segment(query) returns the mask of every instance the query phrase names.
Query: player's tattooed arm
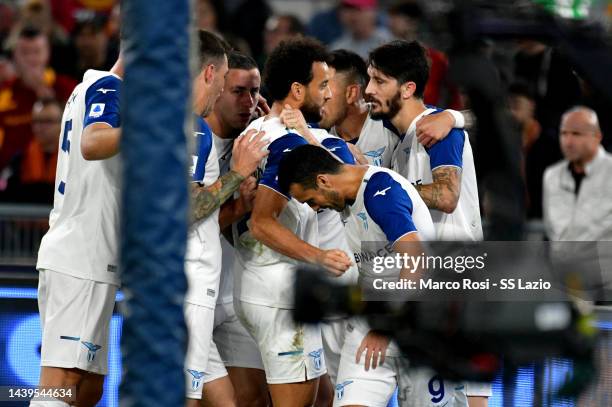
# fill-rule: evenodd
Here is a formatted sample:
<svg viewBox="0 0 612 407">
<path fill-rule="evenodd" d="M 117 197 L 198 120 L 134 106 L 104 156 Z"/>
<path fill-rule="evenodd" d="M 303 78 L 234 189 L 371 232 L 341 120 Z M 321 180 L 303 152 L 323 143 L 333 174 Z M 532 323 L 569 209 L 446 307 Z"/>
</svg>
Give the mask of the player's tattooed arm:
<svg viewBox="0 0 612 407">
<path fill-rule="evenodd" d="M 191 187 L 191 223 L 196 222 L 208 217 L 237 191 L 245 177 L 235 171 L 231 170 L 220 178 L 214 183 L 208 187 L 204 187 L 194 182 Z"/>
<path fill-rule="evenodd" d="M 232 196 L 234 192 L 238 190 L 241 184 L 248 176 L 254 172 L 261 161 L 269 153 L 265 147 L 270 143 L 263 139 L 265 132 L 258 132 L 255 130 L 251 130 L 236 139 L 232 151 L 232 170 L 221 177 L 214 183 L 208 187 L 204 187 L 194 184 L 191 188 L 191 203 L 192 201 L 191 221 L 194 222 L 201 220 L 207 217 L 211 214 Z"/>
<path fill-rule="evenodd" d="M 459 200 L 461 181 L 461 169 L 453 166 L 445 166 L 435 169 L 432 173 L 433 183 L 425 185 L 416 185 L 415 187 L 426 204 L 429 209 L 436 209 L 448 213 L 452 213 L 455 209 Z"/>
</svg>

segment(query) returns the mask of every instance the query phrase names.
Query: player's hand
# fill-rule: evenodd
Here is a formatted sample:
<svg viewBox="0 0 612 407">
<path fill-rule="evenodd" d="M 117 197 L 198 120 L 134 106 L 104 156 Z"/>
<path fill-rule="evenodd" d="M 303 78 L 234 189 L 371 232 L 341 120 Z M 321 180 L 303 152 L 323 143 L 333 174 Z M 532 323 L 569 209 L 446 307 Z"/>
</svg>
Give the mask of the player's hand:
<svg viewBox="0 0 612 407">
<path fill-rule="evenodd" d="M 258 132 L 253 128 L 246 133 L 238 137 L 234 142 L 232 153 L 232 170 L 246 178 L 255 171 L 263 158 L 268 155 L 268 150 L 266 148 L 270 141 L 264 140 L 265 132 Z"/>
<path fill-rule="evenodd" d="M 291 128 L 298 130 L 302 135 L 308 130 L 308 126 L 304 117 L 302 113 L 299 109 L 293 109 L 290 105 L 286 104 L 280 114 L 280 120 L 286 127 Z"/>
<path fill-rule="evenodd" d="M 359 148 L 355 145 L 351 143 L 347 142 L 346 144 L 351 152 L 356 162 L 356 164 L 361 165 L 368 165 L 369 163 Z"/>
<path fill-rule="evenodd" d="M 384 363 L 386 352 L 390 342 L 389 338 L 385 335 L 380 334 L 375 331 L 369 331 L 362 341 L 356 353 L 356 363 L 359 364 L 363 352 L 366 351 L 364 363 L 366 372 L 369 370 L 370 366 L 375 369 Z"/>
<path fill-rule="evenodd" d="M 239 194 L 238 203 L 240 206 L 243 213 L 251 212 L 253 205 L 257 188 L 256 178 L 252 176 L 248 176 L 241 184 L 239 188 Z"/>
<path fill-rule="evenodd" d="M 330 250 L 323 250 L 320 254 L 316 261 L 317 264 L 325 268 L 329 272 L 335 276 L 340 276 L 344 274 L 349 268 L 352 264 L 348 256 L 344 251 L 336 249 Z"/>
<path fill-rule="evenodd" d="M 257 103 L 257 105 L 254 114 L 254 118 L 258 118 L 269 114 L 270 112 L 270 108 L 265 98 L 260 94 L 258 94 Z"/>
<path fill-rule="evenodd" d="M 416 135 L 419 142 L 426 147 L 430 147 L 439 141 L 445 138 L 455 125 L 455 121 L 453 115 L 446 111 L 436 114 L 432 114 L 423 116 L 416 122 Z"/>
</svg>

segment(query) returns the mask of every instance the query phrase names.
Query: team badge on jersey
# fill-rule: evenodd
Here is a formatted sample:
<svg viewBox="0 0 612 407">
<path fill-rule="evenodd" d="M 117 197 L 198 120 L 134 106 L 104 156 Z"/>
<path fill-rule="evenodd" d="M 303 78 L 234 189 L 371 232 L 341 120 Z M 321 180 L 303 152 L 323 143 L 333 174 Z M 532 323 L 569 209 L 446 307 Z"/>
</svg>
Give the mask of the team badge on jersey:
<svg viewBox="0 0 612 407">
<path fill-rule="evenodd" d="M 193 391 L 198 390 L 201 384 L 201 380 L 205 373 L 202 371 L 197 371 L 189 369 L 187 369 L 187 372 L 193 377 L 191 385 Z"/>
<path fill-rule="evenodd" d="M 335 390 L 336 388 L 336 397 L 339 401 L 340 400 L 343 398 L 344 393 L 344 389 L 345 387 L 353 382 L 352 380 L 348 380 L 336 385 Z"/>
<path fill-rule="evenodd" d="M 105 105 L 104 103 L 95 103 L 91 105 L 91 106 L 89 114 L 89 117 L 94 118 L 100 117 L 104 113 Z"/>
<path fill-rule="evenodd" d="M 361 212 L 356 215 L 362 220 L 364 229 L 367 231 L 368 229 L 368 223 L 367 216 L 365 212 Z"/>
<path fill-rule="evenodd" d="M 382 155 L 387 147 L 382 147 L 376 150 L 370 151 L 365 152 L 364 155 L 371 158 L 373 162 L 373 165 L 378 166 L 382 166 Z"/>
</svg>

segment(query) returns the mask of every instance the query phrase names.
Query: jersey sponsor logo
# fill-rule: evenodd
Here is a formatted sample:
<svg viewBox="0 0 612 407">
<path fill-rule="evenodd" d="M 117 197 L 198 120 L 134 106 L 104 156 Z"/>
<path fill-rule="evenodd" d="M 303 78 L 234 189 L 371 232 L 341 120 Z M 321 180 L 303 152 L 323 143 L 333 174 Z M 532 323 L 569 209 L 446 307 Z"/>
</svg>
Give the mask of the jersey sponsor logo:
<svg viewBox="0 0 612 407">
<path fill-rule="evenodd" d="M 202 377 L 206 374 L 202 371 L 198 371 L 190 369 L 187 369 L 187 371 L 192 377 L 192 381 L 191 386 L 192 390 L 197 391 L 200 386 Z"/>
<path fill-rule="evenodd" d="M 339 401 L 340 400 L 343 398 L 344 394 L 344 388 L 354 382 L 351 380 L 348 380 L 336 385 L 335 390 L 336 388 L 336 397 Z"/>
<path fill-rule="evenodd" d="M 314 366 L 317 371 L 322 369 L 322 354 L 323 350 L 321 347 L 320 349 L 313 351 L 311 351 L 308 355 L 313 358 L 313 360 Z"/>
<path fill-rule="evenodd" d="M 360 212 L 357 214 L 357 218 L 358 217 L 362 220 L 363 226 L 366 231 L 368 230 L 368 223 L 367 216 L 365 212 Z"/>
<path fill-rule="evenodd" d="M 88 349 L 88 355 L 87 360 L 90 362 L 94 360 L 95 358 L 96 352 L 102 347 L 99 345 L 95 344 L 91 342 L 82 341 L 81 343 Z"/>
<path fill-rule="evenodd" d="M 374 197 L 379 196 L 386 196 L 386 192 L 391 188 L 390 186 L 386 188 L 385 189 L 376 191 L 374 195 Z"/>
<path fill-rule="evenodd" d="M 94 118 L 100 117 L 103 113 L 105 108 L 105 104 L 103 103 L 95 103 L 91 105 L 91 106 L 89 114 L 89 117 Z"/>
<path fill-rule="evenodd" d="M 115 89 L 108 89 L 104 88 L 100 88 L 98 89 L 97 90 L 97 91 L 102 93 L 105 94 L 109 92 L 114 92 L 117 90 Z"/>
</svg>

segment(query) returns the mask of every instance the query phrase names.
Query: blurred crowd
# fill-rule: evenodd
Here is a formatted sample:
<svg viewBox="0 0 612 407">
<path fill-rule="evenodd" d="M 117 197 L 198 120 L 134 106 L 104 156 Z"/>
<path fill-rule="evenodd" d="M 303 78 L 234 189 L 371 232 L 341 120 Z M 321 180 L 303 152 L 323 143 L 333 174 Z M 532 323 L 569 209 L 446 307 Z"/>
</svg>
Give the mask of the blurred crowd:
<svg viewBox="0 0 612 407">
<path fill-rule="evenodd" d="M 62 145 L 60 134 L 62 106 L 87 69 L 108 70 L 119 52 L 119 0 L 0 0 L 0 193 L 0 202 L 20 202 L 52 204 L 57 150 L 70 146 Z M 427 48 L 431 63 L 430 78 L 424 97 L 425 103 L 459 110 L 470 109 L 469 98 L 450 80 L 446 44 L 433 34 L 425 12 L 417 0 L 349 0 L 329 1 L 329 9 L 318 11 L 307 20 L 300 14 L 274 14 L 273 3 L 265 0 L 196 0 L 194 13 L 197 27 L 218 33 L 235 48 L 251 56 L 262 66 L 271 50 L 284 39 L 302 35 L 314 36 L 331 49 L 349 49 L 366 58 L 372 48 L 396 38 L 421 41 Z M 480 51 L 494 62 L 507 93 L 509 110 L 522 138 L 522 165 L 528 218 L 542 217 L 542 180 L 545 169 L 563 158 L 559 140 L 559 129 L 563 113 L 575 105 L 586 105 L 598 113 L 603 147 L 612 148 L 612 125 L 607 101 L 579 75 L 561 49 L 530 39 L 499 42 L 485 39 Z"/>
</svg>

